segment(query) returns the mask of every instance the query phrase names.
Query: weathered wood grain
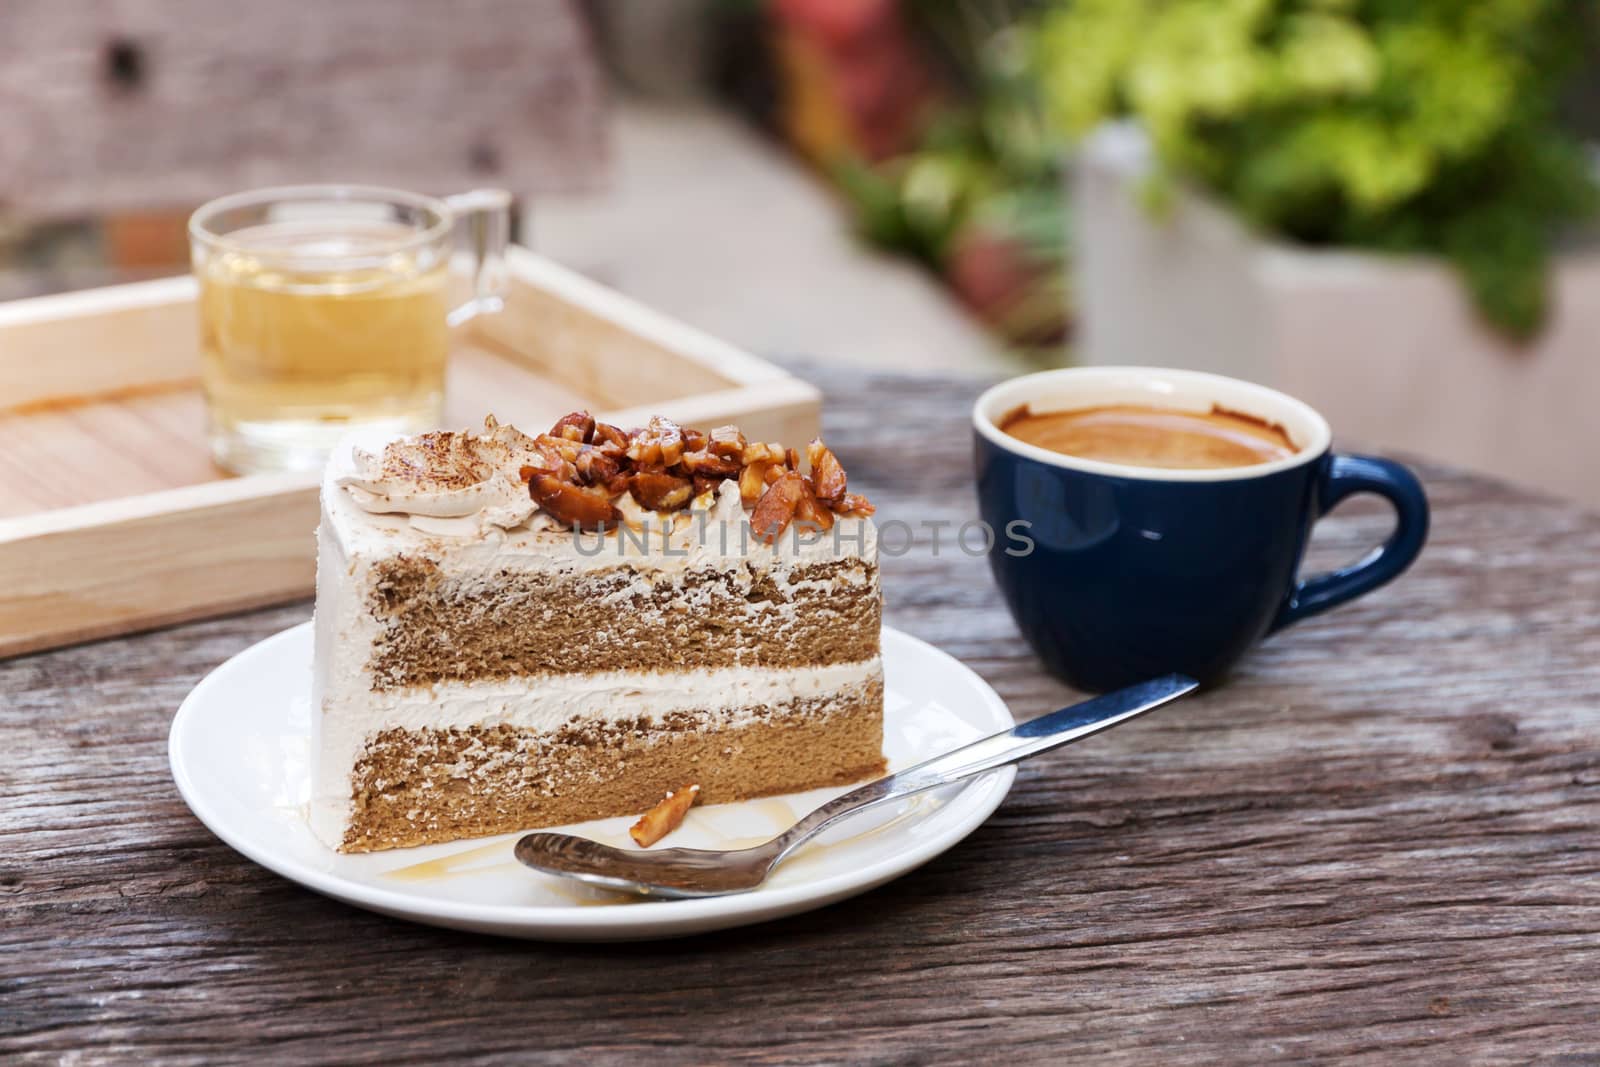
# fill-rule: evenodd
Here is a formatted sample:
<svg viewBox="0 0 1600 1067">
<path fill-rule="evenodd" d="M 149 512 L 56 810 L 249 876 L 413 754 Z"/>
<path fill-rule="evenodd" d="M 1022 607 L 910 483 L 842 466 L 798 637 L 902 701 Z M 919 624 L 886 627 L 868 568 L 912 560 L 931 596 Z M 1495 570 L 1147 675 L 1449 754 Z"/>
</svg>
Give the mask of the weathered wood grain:
<svg viewBox="0 0 1600 1067">
<path fill-rule="evenodd" d="M 476 0 L 464 4 L 393 3 L 388 0 L 282 0 L 272 3 L 218 5 L 205 0 L 96 0 L 65 4 L 41 0 L 9 0 L 0 16 L 0 207 L 27 218 L 188 207 L 245 187 L 323 181 L 387 184 L 439 194 L 495 183 L 524 195 L 593 188 L 605 162 L 602 81 L 581 16 L 570 0 Z"/>
<path fill-rule="evenodd" d="M 1433 543 L 1401 582 L 1262 645 L 1228 686 L 1023 769 L 1011 797 L 986 827 L 928 867 L 868 895 L 801 918 L 678 942 L 586 948 L 505 942 L 405 924 L 324 900 L 253 866 L 213 839 L 184 808 L 167 774 L 165 740 L 171 714 L 192 683 L 223 658 L 309 614 L 304 604 L 0 663 L 0 1058 L 15 1062 L 221 1061 L 796 1063 L 1155 1062 L 1600 1063 L 1600 517 L 1493 482 L 1430 466 L 1423 469 L 1436 511 Z M 966 411 L 977 385 L 808 369 L 829 391 L 829 436 L 884 518 L 962 520 L 972 515 Z M 982 561 L 930 551 L 927 539 L 885 565 L 889 620 L 970 662 L 1024 715 L 1055 708 L 1073 695 L 1038 671 L 999 604 Z M 1319 557 L 1352 556 L 1384 530 L 1381 510 L 1352 507 L 1319 528 Z"/>
</svg>

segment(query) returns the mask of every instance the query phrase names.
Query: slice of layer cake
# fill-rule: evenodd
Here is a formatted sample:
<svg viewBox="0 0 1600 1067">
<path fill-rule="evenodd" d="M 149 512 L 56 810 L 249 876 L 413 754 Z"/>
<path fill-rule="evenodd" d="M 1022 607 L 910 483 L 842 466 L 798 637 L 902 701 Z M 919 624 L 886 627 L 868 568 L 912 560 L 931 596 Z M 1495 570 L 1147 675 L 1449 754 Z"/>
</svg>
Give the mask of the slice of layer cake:
<svg viewBox="0 0 1600 1067">
<path fill-rule="evenodd" d="M 483 434 L 438 432 L 345 451 L 331 462 L 323 484 L 315 621 L 313 829 L 326 844 L 346 852 L 371 851 L 639 813 L 673 789 L 697 782 L 704 804 L 855 782 L 882 773 L 881 601 L 871 504 L 847 491 L 844 470 L 820 441 L 810 444 L 804 466 L 794 450 L 747 440 L 732 426 L 702 434 L 657 418 L 642 430 L 622 431 L 577 412 L 536 437 L 488 420 Z"/>
</svg>

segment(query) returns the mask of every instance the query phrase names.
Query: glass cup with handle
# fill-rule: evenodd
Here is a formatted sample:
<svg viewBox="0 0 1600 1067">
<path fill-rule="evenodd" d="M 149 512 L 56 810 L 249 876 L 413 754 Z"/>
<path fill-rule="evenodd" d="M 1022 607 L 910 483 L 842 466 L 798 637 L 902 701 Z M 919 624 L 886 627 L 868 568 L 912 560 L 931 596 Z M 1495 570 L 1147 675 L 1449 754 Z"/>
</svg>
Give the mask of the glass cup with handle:
<svg viewBox="0 0 1600 1067">
<path fill-rule="evenodd" d="M 236 473 L 319 469 L 337 440 L 352 430 L 413 432 L 435 426 L 441 418 L 450 327 L 503 306 L 503 252 L 509 238 L 510 193 L 486 189 L 440 199 L 384 188 L 353 185 L 306 185 L 257 190 L 223 197 L 199 208 L 189 221 L 193 268 L 199 284 L 200 349 L 212 452 L 219 465 Z M 459 233 L 466 238 L 472 263 L 470 297 L 454 308 L 451 261 Z"/>
</svg>

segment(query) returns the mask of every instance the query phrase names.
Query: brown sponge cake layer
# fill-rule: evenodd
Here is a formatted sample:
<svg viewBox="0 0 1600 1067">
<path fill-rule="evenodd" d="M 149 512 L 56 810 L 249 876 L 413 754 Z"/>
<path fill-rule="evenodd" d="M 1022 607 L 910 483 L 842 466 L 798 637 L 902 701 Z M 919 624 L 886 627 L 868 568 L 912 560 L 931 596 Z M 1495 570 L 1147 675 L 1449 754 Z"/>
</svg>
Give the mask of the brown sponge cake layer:
<svg viewBox="0 0 1600 1067">
<path fill-rule="evenodd" d="M 398 557 L 375 564 L 376 580 L 368 607 L 382 626 L 368 665 L 376 689 L 568 672 L 702 669 L 733 666 L 800 667 L 864 661 L 877 654 L 881 620 L 876 565 L 857 559 L 818 563 L 775 575 L 747 565 L 655 575 L 626 568 L 609 568 L 573 574 L 515 571 L 475 576 L 471 585 L 440 570 L 430 560 Z"/>
<path fill-rule="evenodd" d="M 702 803 L 720 803 L 859 781 L 882 774 L 883 694 L 881 678 L 873 678 L 827 695 L 734 712 L 676 711 L 654 720 L 574 721 L 554 731 L 538 731 L 505 725 L 385 730 L 371 739 L 353 769 L 353 817 L 340 850 L 347 852 L 376 851 L 642 813 L 673 789 L 698 782 Z"/>
</svg>

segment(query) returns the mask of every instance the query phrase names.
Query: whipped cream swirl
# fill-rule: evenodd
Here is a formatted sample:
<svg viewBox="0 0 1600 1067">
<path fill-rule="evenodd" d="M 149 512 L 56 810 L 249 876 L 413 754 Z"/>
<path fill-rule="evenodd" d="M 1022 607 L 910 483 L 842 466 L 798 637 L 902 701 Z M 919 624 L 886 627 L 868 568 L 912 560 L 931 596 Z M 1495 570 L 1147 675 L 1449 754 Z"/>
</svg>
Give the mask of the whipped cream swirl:
<svg viewBox="0 0 1600 1067">
<path fill-rule="evenodd" d="M 483 433 L 435 431 L 390 442 L 379 454 L 356 448 L 352 454 L 355 471 L 336 479 L 360 508 L 371 513 L 411 515 L 414 525 L 439 527 L 440 532 L 485 532 L 492 528 L 511 529 L 528 521 L 538 509 L 520 475 L 521 466 L 539 462 L 534 440 L 512 426 L 502 426 L 489 415 Z M 434 525 L 417 519 L 447 520 Z"/>
</svg>

